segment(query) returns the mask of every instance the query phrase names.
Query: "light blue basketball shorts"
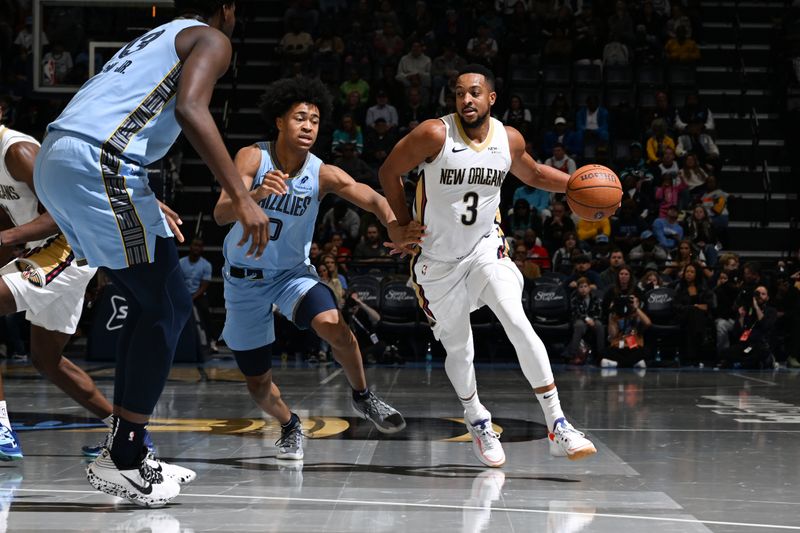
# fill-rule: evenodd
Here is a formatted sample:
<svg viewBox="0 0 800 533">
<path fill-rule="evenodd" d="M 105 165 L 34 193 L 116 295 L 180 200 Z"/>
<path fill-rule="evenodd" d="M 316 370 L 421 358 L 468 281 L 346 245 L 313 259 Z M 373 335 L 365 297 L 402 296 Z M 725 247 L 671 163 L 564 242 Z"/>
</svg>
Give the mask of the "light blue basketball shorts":
<svg viewBox="0 0 800 533">
<path fill-rule="evenodd" d="M 149 183 L 145 169 L 103 150 L 97 145 L 77 134 L 54 131 L 45 138 L 36 161 L 34 179 L 37 196 L 53 217 L 70 244 L 77 260 L 86 259 L 90 266 L 118 269 L 154 261 L 156 237 L 173 237 Z"/>
<path fill-rule="evenodd" d="M 273 309 L 273 303 L 288 320 L 294 321 L 295 313 L 303 297 L 320 281 L 313 266 L 302 264 L 292 269 L 276 271 L 263 270 L 264 279 L 237 278 L 230 275 L 230 265 L 226 263 L 223 270 L 226 317 L 222 337 L 229 348 L 236 351 L 252 350 L 273 343 L 275 339 Z"/>
</svg>

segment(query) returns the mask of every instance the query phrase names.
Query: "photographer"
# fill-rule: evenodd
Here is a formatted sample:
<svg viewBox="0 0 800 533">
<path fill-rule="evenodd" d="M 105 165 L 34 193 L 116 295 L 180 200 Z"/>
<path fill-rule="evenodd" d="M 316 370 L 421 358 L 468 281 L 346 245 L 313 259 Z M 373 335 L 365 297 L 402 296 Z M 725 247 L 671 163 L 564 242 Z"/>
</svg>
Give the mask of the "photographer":
<svg viewBox="0 0 800 533">
<path fill-rule="evenodd" d="M 381 319 L 380 314 L 360 298 L 357 292 L 348 289 L 345 296 L 344 306 L 342 312 L 344 317 L 355 336 L 366 363 L 375 364 L 386 348 L 386 344 L 377 337 L 377 326 Z M 396 359 L 400 359 L 395 347 L 390 347 L 391 355 Z"/>
<path fill-rule="evenodd" d="M 617 296 L 611 306 L 611 311 L 608 324 L 608 335 L 610 344 L 605 358 L 601 360 L 601 367 L 625 367 L 646 368 L 644 345 L 644 331 L 651 325 L 651 321 L 639 306 L 639 299 L 635 294 Z"/>
<path fill-rule="evenodd" d="M 768 304 L 769 298 L 767 288 L 759 284 L 752 293 L 750 302 L 738 308 L 738 319 L 734 327 L 734 337 L 739 340 L 722 353 L 718 366 L 724 368 L 739 367 L 747 369 L 757 369 L 771 366 L 771 353 L 769 342 L 773 332 L 777 318 L 777 311 Z"/>
</svg>

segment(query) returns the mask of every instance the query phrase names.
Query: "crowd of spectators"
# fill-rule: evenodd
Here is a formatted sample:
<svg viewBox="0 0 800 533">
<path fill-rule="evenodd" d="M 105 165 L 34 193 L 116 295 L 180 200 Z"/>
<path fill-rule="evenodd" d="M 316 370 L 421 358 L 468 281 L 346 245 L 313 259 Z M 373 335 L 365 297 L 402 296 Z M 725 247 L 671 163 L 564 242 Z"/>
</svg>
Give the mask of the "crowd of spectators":
<svg viewBox="0 0 800 533">
<path fill-rule="evenodd" d="M 318 75 L 337 99 L 333 116 L 323 124 L 314 151 L 325 161 L 340 166 L 359 181 L 378 187 L 377 170 L 398 140 L 425 120 L 455 112 L 455 72 L 470 61 L 485 64 L 497 73 L 499 98 L 492 115 L 524 133 L 527 151 L 540 163 L 571 173 L 585 162 L 602 162 L 617 171 L 624 188 L 622 206 L 610 220 L 584 221 L 571 214 L 563 196 L 528 187 L 509 174 L 503 188 L 503 227 L 515 262 L 529 285 L 557 279 L 572 302 L 572 337 L 562 355 L 574 362 L 587 361 L 584 337 L 592 342 L 594 363 L 643 364 L 654 356 L 644 343 L 651 320 L 644 312 L 648 291 L 665 285 L 675 288 L 676 322 L 691 333 L 679 349 L 684 362 L 699 362 L 709 353 L 701 343 L 711 338 L 716 363 L 742 364 L 742 358 L 729 353 L 742 337 L 738 329 L 756 331 L 748 321 L 770 322 L 769 301 L 779 298 L 786 310 L 797 307 L 798 281 L 793 272 L 770 277 L 764 301 L 749 276 L 758 266 L 728 268 L 737 259 L 726 253 L 729 196 L 720 185 L 723 156 L 715 142 L 715 116 L 696 91 L 673 103 L 670 86 L 655 87 L 652 104 L 624 100 L 606 108 L 601 90 L 575 102 L 569 89 L 554 94 L 552 100 L 529 106 L 516 90 L 516 66 L 597 65 L 602 69 L 696 63 L 700 58 L 701 25 L 698 0 L 468 0 L 455 7 L 446 2 L 371 0 L 293 0 L 288 2 L 276 54 L 283 76 Z M 343 307 L 355 305 L 348 290 L 348 275 L 399 269 L 382 244 L 386 234 L 374 218 L 343 202 L 325 201 L 311 250 L 312 261 Z M 27 103 L 32 68 L 47 68 L 45 79 L 67 79 L 73 62 L 69 51 L 56 42 L 46 44 L 46 65 L 30 64 L 31 27 L 21 2 L 1 1 L 17 5 L 13 13 L 0 16 L 3 58 L 0 101 L 12 126 L 40 137 L 49 117 L 37 115 L 36 104 Z M 799 355 L 796 338 L 787 350 L 767 350 L 793 364 Z M 788 321 L 787 314 L 777 317 L 777 327 L 791 337 Z M 407 176 L 409 198 L 417 176 Z"/>
</svg>

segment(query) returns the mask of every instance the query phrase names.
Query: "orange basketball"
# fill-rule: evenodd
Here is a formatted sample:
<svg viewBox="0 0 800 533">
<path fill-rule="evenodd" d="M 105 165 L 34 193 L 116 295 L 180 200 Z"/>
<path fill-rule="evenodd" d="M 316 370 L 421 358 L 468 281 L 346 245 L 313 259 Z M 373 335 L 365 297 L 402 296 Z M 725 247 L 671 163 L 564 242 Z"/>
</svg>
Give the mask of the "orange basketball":
<svg viewBox="0 0 800 533">
<path fill-rule="evenodd" d="M 596 164 L 590 164 L 580 167 L 570 178 L 567 185 L 566 196 L 569 207 L 579 217 L 586 220 L 599 220 L 610 217 L 620 205 L 623 192 L 620 180 L 612 170 L 604 166 Z"/>
</svg>

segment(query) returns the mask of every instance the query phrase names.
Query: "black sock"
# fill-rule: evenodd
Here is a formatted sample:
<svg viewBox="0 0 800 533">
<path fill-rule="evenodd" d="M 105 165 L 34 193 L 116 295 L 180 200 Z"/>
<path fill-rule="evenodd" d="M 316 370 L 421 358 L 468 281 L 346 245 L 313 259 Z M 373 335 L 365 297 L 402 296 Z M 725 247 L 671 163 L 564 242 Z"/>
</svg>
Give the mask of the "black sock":
<svg viewBox="0 0 800 533">
<path fill-rule="evenodd" d="M 353 399 L 357 401 L 366 399 L 369 395 L 370 391 L 368 387 L 362 391 L 358 391 L 354 389 L 352 391 L 352 395 Z"/>
<path fill-rule="evenodd" d="M 124 470 L 138 467 L 142 459 L 144 446 L 144 438 L 146 431 L 146 424 L 137 424 L 129 421 L 121 417 L 117 416 L 115 419 L 115 424 L 112 443 L 110 451 L 111 457 L 117 468 Z"/>
<path fill-rule="evenodd" d="M 291 413 L 291 417 L 289 421 L 285 424 L 281 425 L 282 432 L 285 432 L 292 428 L 296 425 L 300 425 L 300 421 L 299 417 L 295 413 Z"/>
</svg>

